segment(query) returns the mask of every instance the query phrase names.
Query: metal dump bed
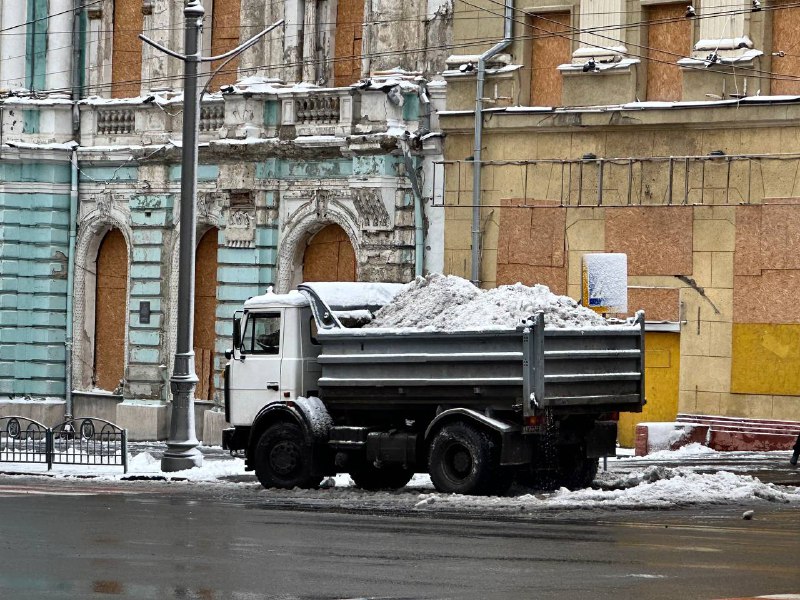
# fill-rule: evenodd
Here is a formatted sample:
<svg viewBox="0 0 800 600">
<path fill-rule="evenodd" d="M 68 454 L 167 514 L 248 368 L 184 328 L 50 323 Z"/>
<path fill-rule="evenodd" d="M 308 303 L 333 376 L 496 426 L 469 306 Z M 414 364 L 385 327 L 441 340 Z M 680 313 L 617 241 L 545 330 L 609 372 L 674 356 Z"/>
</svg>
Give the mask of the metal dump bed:
<svg viewBox="0 0 800 600">
<path fill-rule="evenodd" d="M 619 325 L 585 328 L 545 329 L 543 314 L 536 315 L 526 326 L 513 330 L 449 332 L 406 330 L 346 329 L 330 317 L 331 311 L 320 298 L 301 286 L 308 296 L 320 330 L 318 338 L 322 346 L 319 362 L 322 372 L 319 380 L 320 394 L 327 403 L 372 404 L 377 400 L 401 404 L 441 404 L 457 400 L 460 405 L 489 406 L 521 404 L 525 415 L 540 414 L 546 407 L 558 412 L 640 411 L 644 401 L 644 314 L 638 313 L 635 321 Z"/>
</svg>

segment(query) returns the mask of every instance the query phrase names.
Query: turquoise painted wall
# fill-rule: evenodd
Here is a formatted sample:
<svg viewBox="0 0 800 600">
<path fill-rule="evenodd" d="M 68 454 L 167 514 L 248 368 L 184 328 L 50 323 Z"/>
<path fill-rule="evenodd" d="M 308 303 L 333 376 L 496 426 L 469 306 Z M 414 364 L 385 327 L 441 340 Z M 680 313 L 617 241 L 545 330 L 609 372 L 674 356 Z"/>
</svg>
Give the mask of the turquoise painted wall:
<svg viewBox="0 0 800 600">
<path fill-rule="evenodd" d="M 0 167 L 0 179 L 10 191 L 0 192 L 0 311 L 0 395 L 64 397 L 64 384 L 66 309 L 66 287 L 69 222 L 69 194 L 70 164 L 4 162 Z M 56 191 L 24 191 L 24 187 L 12 186 L 13 182 L 50 184 Z"/>
<path fill-rule="evenodd" d="M 139 195 L 129 198 L 132 228 L 132 261 L 130 267 L 129 330 L 128 328 L 129 344 L 133 347 L 128 357 L 128 368 L 140 365 L 157 365 L 167 360 L 165 351 L 162 355 L 161 346 L 163 342 L 164 312 L 166 307 L 162 305 L 162 294 L 168 294 L 166 273 L 162 271 L 164 262 L 164 252 L 165 230 L 173 226 L 172 218 L 174 198 L 171 194 Z M 149 322 L 144 322 L 140 319 L 142 303 L 149 303 L 150 313 Z M 136 179 L 137 173 L 133 171 L 120 176 Z M 128 383 L 137 383 L 132 379 Z"/>
<path fill-rule="evenodd" d="M 36 90 L 44 90 L 46 86 L 46 61 L 48 20 L 48 0 L 28 0 L 27 7 L 26 54 L 26 88 Z"/>
</svg>

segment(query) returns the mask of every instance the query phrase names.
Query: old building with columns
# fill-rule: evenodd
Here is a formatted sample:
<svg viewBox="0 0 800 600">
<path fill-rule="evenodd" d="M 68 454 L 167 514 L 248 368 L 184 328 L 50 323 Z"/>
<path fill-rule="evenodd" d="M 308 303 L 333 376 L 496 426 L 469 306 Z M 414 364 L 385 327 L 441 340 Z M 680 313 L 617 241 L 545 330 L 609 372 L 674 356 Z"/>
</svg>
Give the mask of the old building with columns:
<svg viewBox="0 0 800 600">
<path fill-rule="evenodd" d="M 126 427 L 133 439 L 164 439 L 169 431 L 169 378 L 176 338 L 177 240 L 181 225 L 178 202 L 181 170 L 182 65 L 139 42 L 139 33 L 180 52 L 183 44 L 183 0 L 100 0 L 93 2 L 29 0 L 1 3 L 0 28 L 20 34 L 2 36 L 0 69 L 2 178 L 0 194 L 2 282 L 0 300 L 0 406 L 53 424 L 59 420 L 68 394 L 77 414 L 94 414 Z M 443 215 L 434 162 L 442 157 L 437 111 L 444 107 L 445 87 L 440 77 L 451 33 L 452 5 L 445 1 L 381 2 L 288 0 L 281 2 L 203 0 L 205 55 L 221 54 L 280 19 L 286 22 L 231 64 L 208 63 L 201 83 L 209 82 L 201 106 L 194 342 L 199 382 L 196 394 L 198 436 L 214 443 L 222 424 L 220 376 L 231 333 L 231 316 L 244 300 L 269 288 L 286 291 L 304 279 L 408 281 L 418 274 L 443 269 Z"/>
</svg>

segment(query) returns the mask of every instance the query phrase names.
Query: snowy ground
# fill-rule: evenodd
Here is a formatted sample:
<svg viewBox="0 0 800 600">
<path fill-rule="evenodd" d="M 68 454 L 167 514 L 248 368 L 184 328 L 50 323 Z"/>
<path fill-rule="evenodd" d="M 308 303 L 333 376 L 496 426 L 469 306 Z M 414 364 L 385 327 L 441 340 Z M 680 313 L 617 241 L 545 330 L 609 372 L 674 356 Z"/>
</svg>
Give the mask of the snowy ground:
<svg viewBox="0 0 800 600">
<path fill-rule="evenodd" d="M 230 457 L 218 448 L 203 448 L 205 459 L 202 467 L 174 473 L 161 473 L 159 457 L 164 448 L 163 444 L 131 444 L 128 474 L 124 475 L 121 467 L 104 466 L 56 465 L 49 474 L 60 478 L 92 477 L 94 481 L 125 482 L 134 486 L 137 480 L 184 481 L 191 485 L 219 485 L 244 491 L 254 489 L 274 501 L 297 503 L 322 502 L 341 507 L 368 505 L 431 511 L 482 510 L 503 513 L 526 513 L 550 510 L 607 508 L 612 509 L 659 509 L 707 505 L 731 505 L 750 506 L 762 503 L 800 505 L 800 487 L 765 482 L 749 473 L 785 472 L 790 475 L 800 474 L 788 465 L 789 452 L 751 453 L 719 453 L 699 445 L 688 446 L 673 452 L 667 451 L 636 458 L 623 450 L 620 457 L 608 460 L 608 470 L 599 474 L 592 488 L 578 491 L 560 490 L 548 493 L 536 493 L 515 487 L 510 495 L 502 497 L 478 497 L 437 493 L 427 475 L 416 475 L 405 489 L 394 492 L 366 492 L 354 487 L 349 475 L 343 474 L 327 479 L 319 490 L 261 490 L 252 474 L 244 472 L 244 460 Z M 48 474 L 46 465 L 2 462 L 0 472 L 20 474 Z"/>
</svg>

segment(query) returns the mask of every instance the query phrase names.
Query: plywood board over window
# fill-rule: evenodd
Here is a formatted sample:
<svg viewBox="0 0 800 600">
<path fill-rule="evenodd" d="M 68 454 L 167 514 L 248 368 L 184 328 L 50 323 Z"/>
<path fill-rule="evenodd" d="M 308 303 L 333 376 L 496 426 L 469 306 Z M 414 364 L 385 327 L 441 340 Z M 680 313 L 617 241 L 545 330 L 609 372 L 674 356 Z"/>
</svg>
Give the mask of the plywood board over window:
<svg viewBox="0 0 800 600">
<path fill-rule="evenodd" d="M 212 228 L 202 236 L 196 251 L 194 325 L 193 336 L 196 368 L 198 380 L 195 396 L 199 399 L 209 400 L 213 398 L 214 388 L 214 350 L 216 339 L 215 327 L 217 302 L 218 232 L 217 228 Z"/>
<path fill-rule="evenodd" d="M 562 102 L 562 76 L 557 67 L 562 64 L 568 63 L 571 59 L 570 12 L 560 12 L 531 16 L 529 23 L 530 35 L 532 36 L 531 53 L 531 86 L 530 91 L 531 105 L 538 106 L 559 106 Z"/>
<path fill-rule="evenodd" d="M 95 353 L 94 360 L 95 371 L 94 378 L 96 387 L 110 391 L 116 389 L 124 376 L 127 283 L 128 277 L 128 252 L 125 238 L 118 229 L 112 229 L 105 236 L 99 248 L 96 265 Z"/>
<path fill-rule="evenodd" d="M 241 0 L 219 0 L 213 3 L 212 28 L 212 55 L 216 56 L 234 49 L 240 42 L 240 24 Z M 239 62 L 238 58 L 228 63 L 220 73 L 216 75 L 209 88 L 215 90 L 221 86 L 234 83 L 237 79 L 237 71 Z M 212 72 L 221 66 L 222 61 L 214 61 L 212 65 Z"/>
<path fill-rule="evenodd" d="M 647 100 L 680 101 L 682 97 L 682 74 L 676 62 L 682 57 L 689 56 L 692 49 L 692 19 L 685 19 L 686 3 L 668 4 L 647 7 L 646 20 L 648 24 L 647 77 Z"/>
<path fill-rule="evenodd" d="M 345 231 L 339 225 L 331 224 L 319 231 L 309 242 L 304 254 L 303 269 L 303 281 L 356 281 L 356 262 L 354 249 Z"/>
<path fill-rule="evenodd" d="M 112 71 L 112 97 L 132 97 L 139 96 L 141 92 L 142 51 L 142 43 L 138 36 L 142 31 L 143 25 L 142 4 L 141 0 L 115 0 L 113 18 Z"/>
<path fill-rule="evenodd" d="M 772 15 L 772 23 L 773 53 L 783 52 L 785 56 L 772 56 L 772 71 L 776 76 L 771 83 L 771 94 L 800 94 L 800 81 L 795 79 L 800 73 L 800 7 L 792 0 L 778 0 L 770 4 Z"/>
<path fill-rule="evenodd" d="M 349 85 L 357 81 L 361 74 L 362 37 L 364 14 L 364 0 L 339 0 L 337 8 L 337 18 L 335 36 L 334 67 L 334 81 L 336 86 L 344 86 Z"/>
</svg>

